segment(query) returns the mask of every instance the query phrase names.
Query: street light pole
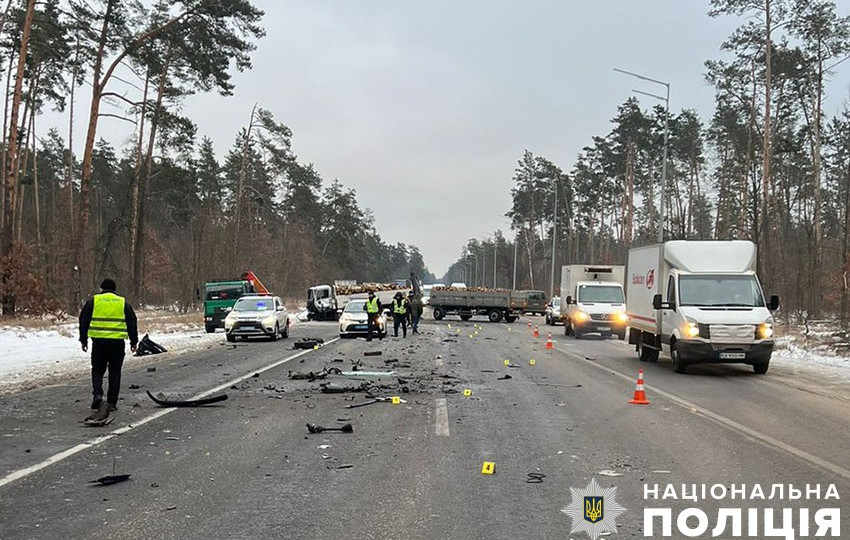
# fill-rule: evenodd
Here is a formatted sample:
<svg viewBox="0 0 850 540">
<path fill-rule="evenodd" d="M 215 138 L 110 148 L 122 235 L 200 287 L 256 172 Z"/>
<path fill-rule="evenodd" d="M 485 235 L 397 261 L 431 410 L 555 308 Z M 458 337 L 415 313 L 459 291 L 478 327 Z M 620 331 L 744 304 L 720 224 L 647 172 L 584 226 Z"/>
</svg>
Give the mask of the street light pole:
<svg viewBox="0 0 850 540">
<path fill-rule="evenodd" d="M 496 279 L 497 275 L 496 273 L 497 265 L 497 239 L 494 239 L 494 252 L 493 275 L 493 288 L 496 289 L 497 287 Z"/>
<path fill-rule="evenodd" d="M 666 89 L 666 96 L 661 96 L 637 90 L 633 90 L 634 92 L 651 97 L 665 102 L 665 120 L 663 146 L 663 154 L 660 193 L 660 207 L 658 225 L 658 242 L 662 243 L 664 239 L 665 207 L 665 194 L 667 182 L 667 177 L 666 173 L 667 169 L 669 129 L 669 111 L 670 83 L 662 81 L 624 70 L 614 67 L 614 71 L 635 77 L 645 81 L 664 86 Z"/>
<path fill-rule="evenodd" d="M 519 237 L 518 232 L 516 236 L 515 234 L 514 249 L 513 272 L 512 290 L 516 290 L 517 265 L 517 252 Z"/>
<path fill-rule="evenodd" d="M 550 282 L 549 292 L 547 296 L 553 294 L 554 288 L 555 260 L 555 255 L 557 231 L 557 182 L 555 178 L 553 178 L 554 190 L 554 203 L 553 226 L 552 250 L 551 259 Z"/>
</svg>

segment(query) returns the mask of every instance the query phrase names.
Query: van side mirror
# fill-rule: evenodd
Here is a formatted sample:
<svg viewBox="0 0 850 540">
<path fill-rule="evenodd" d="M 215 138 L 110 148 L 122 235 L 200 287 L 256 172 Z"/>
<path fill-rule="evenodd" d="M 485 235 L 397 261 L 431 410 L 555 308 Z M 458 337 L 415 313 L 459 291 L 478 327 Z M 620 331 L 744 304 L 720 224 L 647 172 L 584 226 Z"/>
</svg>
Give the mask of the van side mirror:
<svg viewBox="0 0 850 540">
<path fill-rule="evenodd" d="M 657 294 L 653 296 L 653 308 L 656 310 L 669 309 L 675 311 L 676 309 L 676 302 L 663 302 L 661 294 Z"/>
<path fill-rule="evenodd" d="M 779 308 L 780 302 L 779 296 L 777 295 L 771 295 L 768 304 L 767 308 L 771 311 L 774 311 Z"/>
<path fill-rule="evenodd" d="M 566 298 L 566 304 L 573 304 L 573 300 L 571 295 L 568 295 Z"/>
</svg>

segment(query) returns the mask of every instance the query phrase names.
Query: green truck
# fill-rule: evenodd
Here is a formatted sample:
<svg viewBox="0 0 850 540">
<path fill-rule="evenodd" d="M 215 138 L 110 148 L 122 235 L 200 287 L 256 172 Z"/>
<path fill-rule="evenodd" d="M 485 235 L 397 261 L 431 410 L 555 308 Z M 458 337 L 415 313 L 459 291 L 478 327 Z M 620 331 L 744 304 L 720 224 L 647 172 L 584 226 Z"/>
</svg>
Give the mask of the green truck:
<svg viewBox="0 0 850 540">
<path fill-rule="evenodd" d="M 268 289 L 263 285 L 251 270 L 242 274 L 241 278 L 220 279 L 208 281 L 204 286 L 204 325 L 207 333 L 214 333 L 216 328 L 224 328 L 224 319 L 235 303 L 238 298 L 245 294 L 254 293 L 269 293 Z"/>
</svg>

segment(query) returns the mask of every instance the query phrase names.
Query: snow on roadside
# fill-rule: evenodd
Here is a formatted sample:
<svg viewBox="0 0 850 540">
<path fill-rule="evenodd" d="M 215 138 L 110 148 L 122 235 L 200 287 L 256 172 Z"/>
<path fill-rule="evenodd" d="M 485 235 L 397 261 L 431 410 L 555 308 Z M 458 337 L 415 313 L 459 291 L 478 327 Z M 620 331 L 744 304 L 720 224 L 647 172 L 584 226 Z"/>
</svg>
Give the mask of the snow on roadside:
<svg viewBox="0 0 850 540">
<path fill-rule="evenodd" d="M 29 328 L 22 326 L 0 326 L 0 395 L 22 391 L 73 379 L 88 378 L 90 371 L 90 352 L 83 352 L 78 341 L 78 324 L 74 321 L 59 323 L 45 328 Z M 139 315 L 141 331 L 140 338 L 147 332 L 152 340 L 166 348 L 168 352 L 160 355 L 136 357 L 126 347 L 125 366 L 145 364 L 220 345 L 226 340 L 221 330 L 209 335 L 198 322 L 188 322 L 194 315 L 179 316 L 168 312 L 148 312 L 140 311 Z M 297 317 L 291 317 L 291 325 L 299 324 Z"/>
<path fill-rule="evenodd" d="M 0 327 L 0 395 L 56 383 L 68 379 L 87 377 L 90 369 L 90 352 L 82 352 L 77 336 L 76 325 L 64 324 L 53 330 L 34 330 L 21 327 Z M 168 349 L 167 354 L 155 356 L 156 360 L 210 347 L 225 340 L 222 333 L 206 334 L 200 325 L 177 324 L 161 326 L 160 331 L 151 334 L 151 339 Z M 124 364 L 128 366 L 152 360 L 149 356 L 139 357 L 131 356 L 128 345 Z"/>
</svg>

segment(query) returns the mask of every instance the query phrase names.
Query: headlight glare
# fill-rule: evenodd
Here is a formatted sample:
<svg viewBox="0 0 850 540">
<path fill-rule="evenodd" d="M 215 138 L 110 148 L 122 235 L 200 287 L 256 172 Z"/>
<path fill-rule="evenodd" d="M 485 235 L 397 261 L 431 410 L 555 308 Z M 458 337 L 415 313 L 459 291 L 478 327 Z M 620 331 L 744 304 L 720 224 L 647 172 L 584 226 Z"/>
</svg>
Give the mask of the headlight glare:
<svg viewBox="0 0 850 540">
<path fill-rule="evenodd" d="M 766 322 L 761 324 L 757 327 L 757 333 L 759 339 L 768 339 L 774 336 L 774 332 L 771 323 Z"/>
<path fill-rule="evenodd" d="M 697 323 L 689 322 L 685 325 L 684 331 L 685 337 L 690 338 L 694 338 L 699 336 L 699 328 Z"/>
</svg>

